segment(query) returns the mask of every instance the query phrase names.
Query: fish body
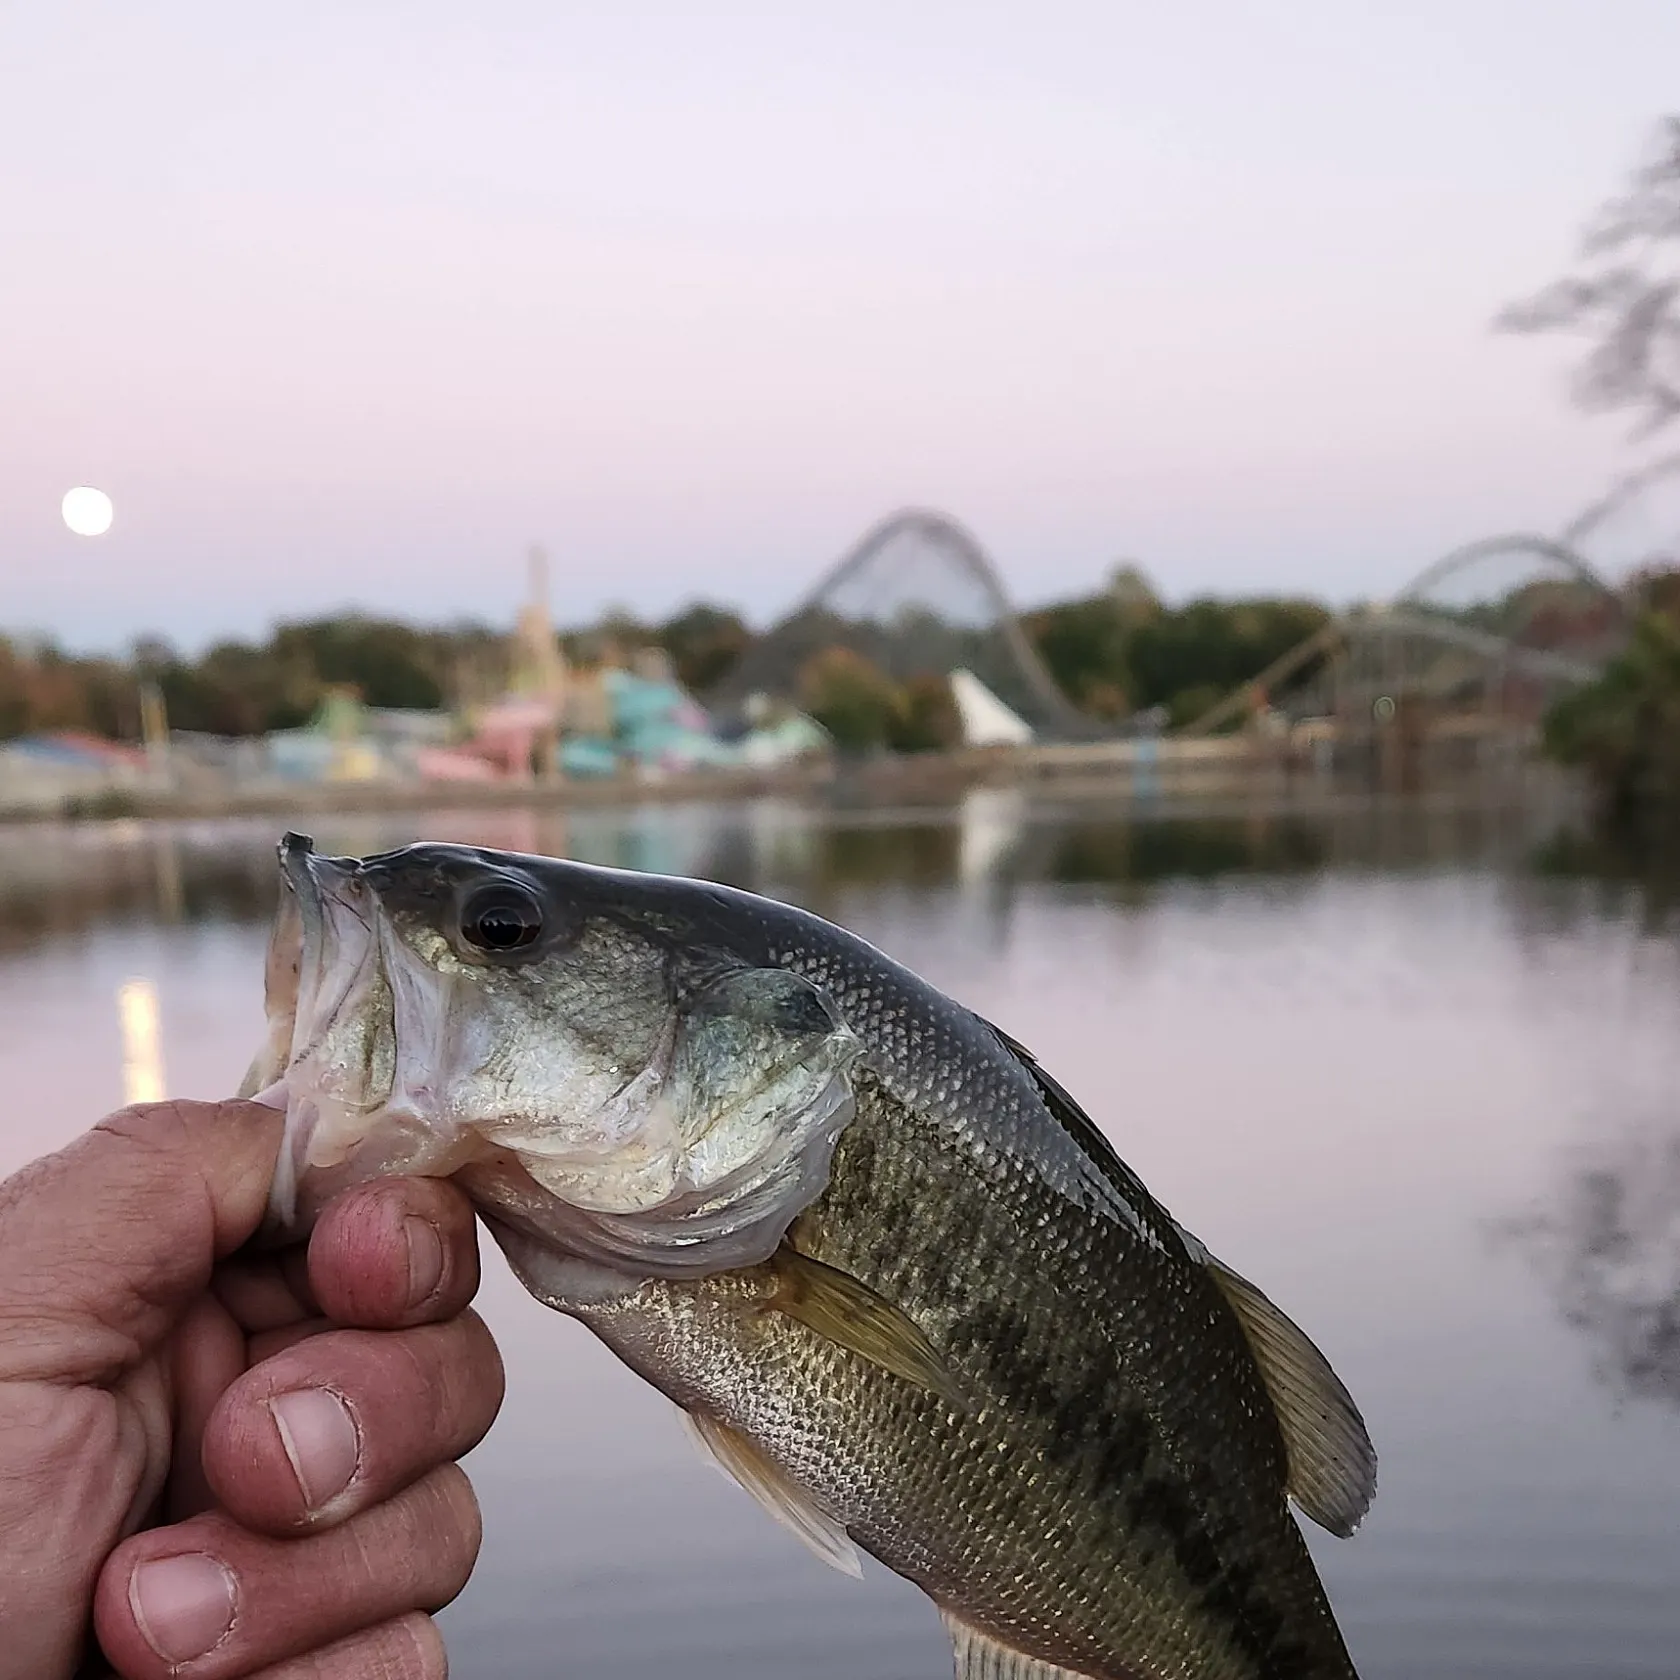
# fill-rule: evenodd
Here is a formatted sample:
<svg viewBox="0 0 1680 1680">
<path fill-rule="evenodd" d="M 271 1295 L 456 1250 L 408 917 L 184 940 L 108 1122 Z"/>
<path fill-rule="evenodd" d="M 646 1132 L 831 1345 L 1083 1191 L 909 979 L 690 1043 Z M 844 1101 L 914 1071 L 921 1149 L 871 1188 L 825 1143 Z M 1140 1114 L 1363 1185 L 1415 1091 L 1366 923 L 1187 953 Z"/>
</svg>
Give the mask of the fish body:
<svg viewBox="0 0 1680 1680">
<path fill-rule="evenodd" d="M 297 1115 L 291 1194 L 306 1203 L 374 1170 L 451 1171 L 468 1188 L 527 1288 L 585 1323 L 631 1367 L 674 1400 L 724 1467 L 833 1564 L 855 1569 L 855 1545 L 920 1586 L 945 1615 L 965 1680 L 1348 1680 L 1355 1673 L 1287 1500 L 1349 1533 L 1374 1492 L 1374 1459 L 1356 1411 L 1315 1348 L 1251 1286 L 1222 1266 L 1156 1202 L 1064 1090 L 1014 1041 L 851 934 L 794 908 L 725 888 L 448 847 L 421 846 L 356 864 L 318 860 L 294 842 L 286 865 L 306 923 L 297 1000 L 284 961 L 270 960 L 270 988 L 311 1030 L 276 1028 L 250 1083 L 285 1077 Z M 476 965 L 458 933 L 489 880 L 568 930 L 563 947 Z M 335 980 L 306 935 L 325 895 L 372 925 L 390 1008 Z M 600 1105 L 559 1124 L 563 1148 L 509 1094 L 585 1077 L 602 1063 Z M 322 1151 L 321 1021 L 361 1020 L 332 1066 L 361 1096 L 325 1120 L 342 1141 Z M 403 1069 L 404 994 L 428 975 L 449 1001 L 428 1006 L 427 1080 Z M 482 1078 L 514 1034 L 530 1045 L 566 1038 L 565 1067 Z M 647 1166 L 673 1135 L 676 1168 Z"/>
</svg>

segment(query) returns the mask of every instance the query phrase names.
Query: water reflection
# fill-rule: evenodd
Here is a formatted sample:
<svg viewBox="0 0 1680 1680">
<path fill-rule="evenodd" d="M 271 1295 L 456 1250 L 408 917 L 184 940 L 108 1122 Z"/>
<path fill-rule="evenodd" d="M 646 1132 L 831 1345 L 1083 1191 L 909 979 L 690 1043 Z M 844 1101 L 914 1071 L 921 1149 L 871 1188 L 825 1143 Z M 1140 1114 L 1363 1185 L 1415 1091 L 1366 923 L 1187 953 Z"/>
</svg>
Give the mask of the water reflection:
<svg viewBox="0 0 1680 1680">
<path fill-rule="evenodd" d="M 1656 933 L 1671 923 L 1680 904 L 1680 833 L 1666 827 L 1654 833 L 1613 822 L 1588 822 L 1563 825 L 1535 847 L 1531 861 L 1535 873 L 1579 886 L 1599 908 L 1617 910 L 1634 905 L 1645 929 Z"/>
<path fill-rule="evenodd" d="M 1244 875 L 1305 876 L 1338 863 L 1392 869 L 1455 863 L 1508 863 L 1529 851 L 1550 871 L 1587 869 L 1596 855 L 1572 842 L 1532 843 L 1533 818 L 1498 812 L 1353 809 L 1309 816 L 1253 810 L 1141 821 L 1127 812 L 1030 803 L 1019 789 L 979 789 L 948 806 L 835 814 L 768 800 L 744 807 L 655 804 L 629 810 L 511 810 L 327 818 L 302 822 L 323 849 L 356 855 L 423 837 L 576 858 L 609 866 L 722 880 L 832 906 L 851 888 L 892 887 L 914 892 L 955 888 L 997 909 L 1020 884 L 1035 882 L 1114 888 L 1136 897 L 1160 882 Z M 26 945 L 116 921 L 263 920 L 272 909 L 272 847 L 287 822 L 278 818 L 219 823 L 0 826 L 0 947 Z"/>
<path fill-rule="evenodd" d="M 1328 840 L 1321 830 L 1297 819 L 1251 820 L 1159 821 L 1141 825 L 1116 820 L 1073 825 L 1046 833 L 1039 870 L 1049 879 L 1062 883 L 1142 886 L 1174 878 L 1210 879 L 1234 873 L 1295 874 L 1319 869 L 1325 861 Z"/>
<path fill-rule="evenodd" d="M 206 920 L 249 920 L 268 916 L 273 904 L 272 848 L 254 831 L 244 835 L 173 829 L 166 825 L 114 824 L 95 827 L 17 827 L 0 829 L 0 951 L 51 942 L 99 925 Z"/>
<path fill-rule="evenodd" d="M 1632 1134 L 1578 1153 L 1569 1172 L 1557 1185 L 1550 1205 L 1509 1223 L 1502 1233 L 1526 1251 L 1567 1323 L 1582 1332 L 1593 1351 L 1594 1372 L 1623 1397 L 1680 1403 L 1680 1131 L 1665 1134 Z"/>
</svg>

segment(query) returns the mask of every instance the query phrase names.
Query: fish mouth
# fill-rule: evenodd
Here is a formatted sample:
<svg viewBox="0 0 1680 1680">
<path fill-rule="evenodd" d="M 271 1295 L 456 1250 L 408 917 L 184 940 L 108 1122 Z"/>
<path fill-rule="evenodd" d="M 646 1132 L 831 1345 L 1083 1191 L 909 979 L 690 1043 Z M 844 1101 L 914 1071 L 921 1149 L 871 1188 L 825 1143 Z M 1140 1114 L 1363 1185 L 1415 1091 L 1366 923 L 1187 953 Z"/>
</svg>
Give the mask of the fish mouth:
<svg viewBox="0 0 1680 1680">
<path fill-rule="evenodd" d="M 289 833 L 280 845 L 281 874 L 298 910 L 301 937 L 291 1059 L 293 1063 L 317 1051 L 360 980 L 365 982 L 368 963 L 378 961 L 372 911 L 357 861 L 317 855 L 308 837 Z"/>
<path fill-rule="evenodd" d="M 310 837 L 288 832 L 278 849 L 282 889 L 266 967 L 267 1035 L 240 1092 L 277 1105 L 284 1096 L 286 1130 L 270 1198 L 270 1221 L 285 1230 L 296 1230 L 307 1211 L 300 1206 L 300 1186 L 347 1161 L 390 1101 L 395 1075 L 395 1019 L 378 929 L 379 916 L 357 861 L 316 854 Z"/>
</svg>

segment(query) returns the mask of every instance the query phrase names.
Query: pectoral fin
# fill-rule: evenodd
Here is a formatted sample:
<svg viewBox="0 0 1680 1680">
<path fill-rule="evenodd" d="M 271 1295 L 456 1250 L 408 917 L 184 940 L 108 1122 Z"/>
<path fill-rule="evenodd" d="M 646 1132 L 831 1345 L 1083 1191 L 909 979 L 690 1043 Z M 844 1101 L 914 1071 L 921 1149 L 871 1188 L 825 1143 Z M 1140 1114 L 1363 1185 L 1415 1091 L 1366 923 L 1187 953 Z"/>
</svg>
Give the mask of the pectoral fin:
<svg viewBox="0 0 1680 1680">
<path fill-rule="evenodd" d="M 1332 1533 L 1345 1538 L 1353 1533 L 1375 1498 L 1377 1458 L 1366 1428 L 1353 1399 L 1317 1348 L 1260 1290 L 1210 1255 L 1203 1262 L 1238 1316 L 1256 1358 L 1284 1436 L 1288 1457 L 1288 1493 L 1307 1516 Z"/>
<path fill-rule="evenodd" d="M 956 1680 L 1090 1680 L 1080 1672 L 1056 1665 L 1015 1650 L 942 1610 L 941 1617 L 953 1642 Z"/>
<path fill-rule="evenodd" d="M 824 1337 L 911 1384 L 931 1392 L 954 1406 L 962 1404 L 962 1395 L 955 1378 L 925 1335 L 905 1314 L 850 1275 L 815 1260 L 784 1244 L 773 1258 L 779 1285 L 770 1305 Z"/>
<path fill-rule="evenodd" d="M 821 1560 L 851 1578 L 862 1578 L 861 1562 L 844 1526 L 822 1508 L 743 1434 L 704 1414 L 685 1412 L 681 1413 L 699 1451 L 756 1500 L 779 1523 L 792 1532 Z"/>
</svg>

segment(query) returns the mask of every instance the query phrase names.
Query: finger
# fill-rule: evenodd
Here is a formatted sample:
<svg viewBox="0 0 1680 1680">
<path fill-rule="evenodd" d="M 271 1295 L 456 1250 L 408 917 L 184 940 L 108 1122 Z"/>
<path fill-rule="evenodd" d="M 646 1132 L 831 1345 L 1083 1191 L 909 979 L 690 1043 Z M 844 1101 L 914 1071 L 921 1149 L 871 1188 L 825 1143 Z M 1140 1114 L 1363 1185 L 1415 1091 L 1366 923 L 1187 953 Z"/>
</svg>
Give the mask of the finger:
<svg viewBox="0 0 1680 1680">
<path fill-rule="evenodd" d="M 374 1680 L 447 1680 L 448 1662 L 442 1637 L 430 1616 L 415 1613 L 367 1630 L 322 1649 L 262 1670 L 248 1680 Z"/>
<path fill-rule="evenodd" d="M 212 1290 L 247 1332 L 253 1334 L 280 1328 L 318 1314 L 320 1310 L 308 1281 L 307 1249 L 300 1243 L 277 1253 L 262 1255 L 242 1253 L 218 1266 L 212 1280 Z"/>
<path fill-rule="evenodd" d="M 419 1177 L 388 1178 L 348 1191 L 330 1204 L 313 1231 L 307 1264 L 311 1288 L 322 1312 L 340 1323 L 371 1329 L 393 1329 L 457 1316 L 475 1294 L 480 1276 L 473 1209 L 459 1190 L 444 1181 Z"/>
<path fill-rule="evenodd" d="M 250 1102 L 196 1103 L 182 1101 L 139 1106 L 116 1113 L 63 1151 L 39 1161 L 0 1187 L 0 1378 L 106 1382 L 164 1339 L 185 1304 L 205 1289 L 214 1264 L 251 1236 L 264 1212 L 284 1121 L 276 1111 Z"/>
<path fill-rule="evenodd" d="M 230 1680 L 286 1663 L 409 1613 L 439 1609 L 461 1591 L 476 1557 L 480 1535 L 477 1507 L 465 1474 L 446 1464 L 396 1498 L 335 1529 L 287 1541 L 252 1535 L 218 1512 L 170 1528 L 154 1529 L 123 1543 L 105 1564 L 93 1598 L 95 1631 L 107 1657 L 126 1680 Z"/>
<path fill-rule="evenodd" d="M 318 1317 L 304 1320 L 252 1336 L 247 1343 L 247 1366 L 254 1366 L 295 1345 L 313 1337 L 338 1328 L 331 1320 Z"/>
<path fill-rule="evenodd" d="M 248 1367 L 245 1337 L 225 1309 L 208 1295 L 189 1307 L 170 1345 L 170 1372 L 173 1395 L 173 1441 L 165 1503 L 166 1521 L 178 1521 L 209 1508 L 213 1501 L 202 1467 L 201 1446 L 204 1429 L 223 1393 Z"/>
<path fill-rule="evenodd" d="M 226 1392 L 204 1431 L 204 1472 L 220 1504 L 235 1520 L 256 1531 L 280 1535 L 337 1523 L 380 1502 L 441 1463 L 461 1456 L 483 1437 L 501 1403 L 503 1384 L 500 1357 L 483 1322 L 470 1312 L 446 1323 L 399 1332 L 332 1331 L 287 1349 L 245 1374 Z"/>
</svg>

